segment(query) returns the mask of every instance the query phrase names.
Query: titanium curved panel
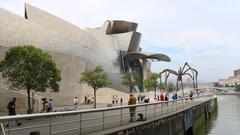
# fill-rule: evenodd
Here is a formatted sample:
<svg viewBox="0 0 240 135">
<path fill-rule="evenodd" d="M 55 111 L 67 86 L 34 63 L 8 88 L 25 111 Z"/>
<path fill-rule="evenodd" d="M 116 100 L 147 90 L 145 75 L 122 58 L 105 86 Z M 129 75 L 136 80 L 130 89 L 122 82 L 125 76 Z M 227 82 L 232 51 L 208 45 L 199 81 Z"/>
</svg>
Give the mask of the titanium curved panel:
<svg viewBox="0 0 240 135">
<path fill-rule="evenodd" d="M 127 58 L 131 61 L 138 59 L 155 59 L 161 61 L 165 61 L 169 62 L 171 61 L 170 57 L 167 56 L 167 55 L 159 53 L 155 53 L 143 52 L 128 52 L 126 55 Z"/>
<path fill-rule="evenodd" d="M 106 47 L 101 44 L 95 39 L 91 39 L 91 46 L 85 46 L 78 42 L 69 39 L 61 35 L 60 35 L 53 31 L 34 23 L 23 18 L 13 14 L 7 11 L 0 9 L 0 18 L 4 20 L 0 22 L 0 45 L 4 47 L 9 47 L 26 44 L 31 44 L 48 52 L 55 52 L 64 55 L 64 54 L 69 55 L 75 57 L 81 57 L 86 59 L 86 63 L 84 67 L 88 69 L 93 68 L 98 65 L 101 65 L 105 71 L 108 71 L 110 81 L 112 81 L 111 87 L 119 90 L 123 90 L 123 86 L 121 86 L 121 78 L 119 58 L 119 50 L 117 49 Z M 69 82 L 61 82 L 62 87 Z M 75 83 L 76 86 L 79 85 L 77 80 Z M 67 74 L 64 71 L 63 74 Z M 79 74 L 79 80 L 80 78 L 80 72 Z"/>
<path fill-rule="evenodd" d="M 135 51 L 137 51 L 140 43 L 141 37 L 141 33 L 137 32 L 133 32 L 133 35 L 132 35 L 128 50 L 128 52 Z"/>
<path fill-rule="evenodd" d="M 106 34 L 115 34 L 124 33 L 132 31 L 136 31 L 138 24 L 133 22 L 131 22 L 120 20 L 112 20 L 114 21 L 109 21 L 111 26 L 111 31 L 108 33 Z"/>
</svg>

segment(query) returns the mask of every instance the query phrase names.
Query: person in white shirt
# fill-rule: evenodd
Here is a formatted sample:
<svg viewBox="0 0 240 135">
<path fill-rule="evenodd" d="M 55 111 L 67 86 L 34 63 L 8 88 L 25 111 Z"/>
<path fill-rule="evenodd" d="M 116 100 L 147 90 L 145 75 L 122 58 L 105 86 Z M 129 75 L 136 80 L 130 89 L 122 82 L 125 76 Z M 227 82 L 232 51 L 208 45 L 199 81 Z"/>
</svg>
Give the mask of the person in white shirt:
<svg viewBox="0 0 240 135">
<path fill-rule="evenodd" d="M 79 101 L 79 100 L 76 96 L 73 101 L 74 107 L 74 109 L 77 109 Z"/>
</svg>

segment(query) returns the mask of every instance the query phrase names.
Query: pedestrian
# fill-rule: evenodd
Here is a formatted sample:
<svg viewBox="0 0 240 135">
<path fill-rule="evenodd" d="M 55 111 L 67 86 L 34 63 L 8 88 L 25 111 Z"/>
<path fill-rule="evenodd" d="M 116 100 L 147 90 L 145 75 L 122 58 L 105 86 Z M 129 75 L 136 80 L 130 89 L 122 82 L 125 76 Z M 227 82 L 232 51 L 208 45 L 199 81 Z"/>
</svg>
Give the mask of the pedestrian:
<svg viewBox="0 0 240 135">
<path fill-rule="evenodd" d="M 154 98 L 155 102 L 157 99 L 157 95 L 155 93 Z"/>
<path fill-rule="evenodd" d="M 41 100 L 42 108 L 41 113 L 45 112 L 45 104 L 46 98 L 42 98 Z"/>
<path fill-rule="evenodd" d="M 9 115 L 9 116 L 16 115 L 16 97 L 15 97 L 8 103 L 7 107 Z M 19 126 L 23 123 L 21 123 L 16 120 L 17 126 Z M 9 127 L 9 124 L 7 124 L 6 127 Z"/>
<path fill-rule="evenodd" d="M 115 101 L 117 105 L 119 101 L 119 98 L 117 94 L 115 97 L 116 100 Z"/>
<path fill-rule="evenodd" d="M 85 96 L 84 99 L 84 104 L 87 104 L 87 96 Z"/>
<path fill-rule="evenodd" d="M 48 101 L 45 101 L 45 112 L 49 112 Z"/>
<path fill-rule="evenodd" d="M 122 106 L 123 100 L 122 96 L 120 99 L 121 106 Z"/>
<path fill-rule="evenodd" d="M 74 109 L 76 110 L 78 106 L 79 100 L 76 96 L 73 100 Z"/>
<path fill-rule="evenodd" d="M 193 98 L 192 99 L 193 95 L 193 92 L 191 90 L 189 96 L 191 101 Z"/>
<path fill-rule="evenodd" d="M 149 99 L 147 96 L 144 96 L 144 103 L 148 103 Z"/>
<path fill-rule="evenodd" d="M 130 114 L 130 122 L 134 122 L 136 119 L 136 107 L 131 107 L 129 108 Z M 135 96 L 132 94 L 130 94 L 130 99 L 129 97 L 128 105 L 135 105 L 136 104 L 136 100 L 137 100 Z"/>
<path fill-rule="evenodd" d="M 164 96 L 162 92 L 161 91 L 160 100 L 163 101 L 164 101 Z"/>
<path fill-rule="evenodd" d="M 176 99 L 175 94 L 173 94 L 172 97 L 173 103 L 174 103 Z"/>
<path fill-rule="evenodd" d="M 168 104 L 168 94 L 165 94 L 165 102 L 167 106 Z"/>
<path fill-rule="evenodd" d="M 48 112 L 52 112 L 53 110 L 53 104 L 52 99 L 49 99 L 48 104 Z"/>
</svg>

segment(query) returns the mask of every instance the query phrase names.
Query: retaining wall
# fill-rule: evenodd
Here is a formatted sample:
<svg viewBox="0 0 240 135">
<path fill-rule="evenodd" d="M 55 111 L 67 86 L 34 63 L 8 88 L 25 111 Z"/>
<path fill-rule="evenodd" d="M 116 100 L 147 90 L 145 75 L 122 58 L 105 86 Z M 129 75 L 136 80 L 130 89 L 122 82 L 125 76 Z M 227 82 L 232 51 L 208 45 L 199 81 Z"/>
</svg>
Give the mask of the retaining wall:
<svg viewBox="0 0 240 135">
<path fill-rule="evenodd" d="M 170 116 L 162 118 L 158 120 L 139 126 L 138 126 L 113 133 L 110 134 L 113 135 L 192 135 L 197 132 L 202 125 L 203 124 L 210 119 L 211 113 L 213 113 L 217 107 L 217 98 L 212 98 L 202 103 L 192 107 L 186 109 L 176 113 Z"/>
</svg>

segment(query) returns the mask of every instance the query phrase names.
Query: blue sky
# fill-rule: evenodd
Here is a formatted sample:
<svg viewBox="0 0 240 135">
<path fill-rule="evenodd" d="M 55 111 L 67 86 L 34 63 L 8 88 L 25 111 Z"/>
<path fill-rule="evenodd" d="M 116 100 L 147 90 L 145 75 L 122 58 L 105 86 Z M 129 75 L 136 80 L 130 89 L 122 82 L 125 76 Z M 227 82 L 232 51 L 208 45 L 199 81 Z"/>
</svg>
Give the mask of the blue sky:
<svg viewBox="0 0 240 135">
<path fill-rule="evenodd" d="M 186 62 L 199 71 L 199 80 L 206 82 L 216 81 L 220 78 L 225 78 L 233 74 L 233 70 L 240 68 L 240 62 L 237 61 L 240 57 L 240 26 L 240 1 L 238 0 L 0 0 L 0 7 L 8 10 L 22 16 L 24 12 L 24 4 L 25 2 L 37 7 L 77 25 L 82 28 L 87 27 L 97 27 L 101 26 L 105 20 L 111 20 L 115 19 L 120 20 L 126 20 L 139 23 L 138 31 L 142 33 L 141 47 L 146 51 L 164 53 L 170 56 L 173 61 L 169 63 L 163 62 L 156 62 L 152 63 L 152 70 L 156 72 L 162 71 L 165 68 L 170 68 L 176 70 Z"/>
</svg>

